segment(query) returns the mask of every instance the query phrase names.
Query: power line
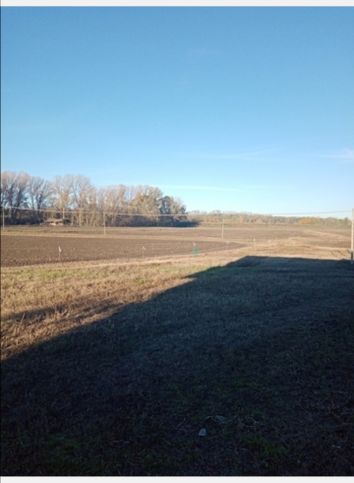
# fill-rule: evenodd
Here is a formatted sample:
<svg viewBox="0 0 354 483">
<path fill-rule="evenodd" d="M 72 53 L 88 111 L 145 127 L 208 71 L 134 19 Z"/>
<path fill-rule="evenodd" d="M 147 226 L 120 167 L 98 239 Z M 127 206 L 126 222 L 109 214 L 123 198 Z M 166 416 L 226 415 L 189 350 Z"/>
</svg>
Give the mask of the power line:
<svg viewBox="0 0 354 483">
<path fill-rule="evenodd" d="M 188 213 L 173 213 L 169 214 L 157 213 L 120 213 L 120 212 L 101 210 L 103 211 L 95 210 L 78 209 L 62 208 L 47 208 L 43 209 L 29 208 L 19 208 L 9 207 L 4 209 L 4 211 L 9 210 L 18 211 L 22 211 L 36 213 L 40 212 L 43 213 L 64 213 L 65 215 L 78 214 L 94 214 L 99 215 L 106 214 L 104 215 L 127 216 L 153 216 L 157 217 L 164 216 L 188 216 Z"/>
<path fill-rule="evenodd" d="M 295 216 L 314 215 L 327 214 L 350 213 L 350 210 L 338 210 L 334 211 L 329 211 L 309 212 L 303 212 L 283 213 L 276 213 L 264 214 L 262 215 L 275 216 Z"/>
<path fill-rule="evenodd" d="M 303 212 L 273 212 L 269 213 L 247 212 L 201 212 L 195 212 L 169 213 L 171 214 L 163 213 L 124 213 L 104 210 L 105 215 L 126 216 L 151 216 L 158 217 L 165 216 L 169 217 L 174 216 L 189 216 L 200 217 L 205 216 L 209 217 L 216 216 L 255 216 L 308 216 L 345 213 L 350 214 L 350 210 L 317 211 Z M 68 208 L 60 208 L 56 207 L 50 208 L 42 208 L 40 209 L 19 207 L 21 208 L 9 207 L 5 207 L 3 211 L 20 211 L 48 213 L 56 213 L 60 212 L 68 215 L 73 214 L 94 214 L 99 215 L 103 213 L 103 211 L 82 209 L 78 208 L 74 209 Z"/>
</svg>

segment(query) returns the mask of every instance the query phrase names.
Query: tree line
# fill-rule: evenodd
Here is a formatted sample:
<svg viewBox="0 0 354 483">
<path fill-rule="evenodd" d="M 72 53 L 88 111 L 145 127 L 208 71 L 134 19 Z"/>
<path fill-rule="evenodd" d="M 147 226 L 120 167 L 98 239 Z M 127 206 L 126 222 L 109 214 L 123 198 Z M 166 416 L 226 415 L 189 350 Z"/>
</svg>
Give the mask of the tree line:
<svg viewBox="0 0 354 483">
<path fill-rule="evenodd" d="M 221 224 L 229 225 L 248 224 L 317 224 L 331 226 L 351 226 L 348 218 L 305 216 L 275 216 L 262 214 L 233 212 L 223 213 L 219 211 L 209 212 L 195 211 L 188 214 L 182 201 L 171 196 L 164 195 L 160 188 L 149 186 L 128 186 L 120 184 L 103 187 L 95 187 L 87 176 L 77 175 L 56 176 L 50 181 L 38 176 L 32 176 L 24 172 L 6 172 L 1 172 L 0 206 L 4 221 L 8 224 L 39 224 L 54 220 L 77 226 L 137 226 L 193 226 L 203 224 Z"/>
<path fill-rule="evenodd" d="M 192 217 L 195 223 L 205 225 L 213 225 L 222 223 L 226 226 L 245 224 L 251 224 L 262 225 L 266 224 L 277 225 L 320 225 L 342 227 L 348 227 L 352 224 L 348 217 L 344 218 L 312 216 L 297 216 L 271 215 L 242 212 L 226 212 L 216 211 L 210 212 L 194 211 L 189 213 L 189 216 Z"/>
<path fill-rule="evenodd" d="M 46 222 L 53 219 L 60 220 L 64 223 L 81 226 L 101 226 L 104 222 L 107 226 L 154 225 L 187 225 L 189 222 L 186 215 L 186 208 L 182 201 L 171 196 L 164 195 L 160 188 L 149 186 L 128 186 L 121 184 L 102 187 L 97 187 L 93 185 L 88 177 L 80 175 L 71 175 L 57 176 L 50 181 L 38 176 L 32 176 L 24 172 L 11 172 L 7 171 L 1 173 L 1 193 L 0 204 L 7 223 L 12 224 L 30 223 L 35 224 Z"/>
</svg>

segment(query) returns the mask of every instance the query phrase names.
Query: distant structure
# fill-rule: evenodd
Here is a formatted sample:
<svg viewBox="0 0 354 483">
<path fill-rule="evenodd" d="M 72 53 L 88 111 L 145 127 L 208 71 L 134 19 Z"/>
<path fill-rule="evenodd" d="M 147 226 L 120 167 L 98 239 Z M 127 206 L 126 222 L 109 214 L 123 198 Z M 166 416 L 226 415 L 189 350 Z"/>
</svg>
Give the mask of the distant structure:
<svg viewBox="0 0 354 483">
<path fill-rule="evenodd" d="M 49 218 L 42 223 L 42 224 L 48 226 L 62 226 L 67 223 L 67 221 L 63 219 L 51 218 Z"/>
</svg>

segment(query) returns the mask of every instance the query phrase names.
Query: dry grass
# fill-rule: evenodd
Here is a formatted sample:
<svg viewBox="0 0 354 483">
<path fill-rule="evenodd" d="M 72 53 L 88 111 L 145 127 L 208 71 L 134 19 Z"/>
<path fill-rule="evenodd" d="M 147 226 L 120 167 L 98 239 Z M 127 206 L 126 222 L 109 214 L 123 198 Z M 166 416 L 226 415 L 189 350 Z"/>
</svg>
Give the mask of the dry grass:
<svg viewBox="0 0 354 483">
<path fill-rule="evenodd" d="M 161 292 L 184 283 L 186 277 L 198 269 L 201 265 L 166 262 L 168 263 L 138 264 L 129 264 L 122 266 L 113 264 L 98 266 L 87 264 L 80 266 L 76 264 L 70 268 L 61 266 L 44 266 L 2 270 L 2 300 L 2 358 L 7 358 L 31 346 L 57 336 L 82 325 L 91 323 L 103 317 L 108 317 L 126 305 L 145 301 Z"/>
<path fill-rule="evenodd" d="M 186 278 L 201 270 L 224 265 L 231 260 L 236 260 L 248 255 L 261 256 L 297 256 L 300 252 L 303 257 L 322 259 L 342 259 L 348 257 L 348 250 L 315 246 L 301 242 L 285 242 L 273 241 L 250 246 L 242 249 L 225 249 L 222 253 L 202 254 L 197 256 L 163 257 L 153 260 L 125 262 L 111 261 L 77 262 L 2 268 L 1 276 L 1 316 L 2 324 L 1 359 L 5 359 L 31 346 L 57 336 L 75 328 L 109 316 L 128 304 L 143 302 L 169 289 L 185 283 Z"/>
<path fill-rule="evenodd" d="M 353 366 L 354 273 L 350 263 L 340 261 L 348 256 L 347 250 L 323 245 L 323 233 L 315 246 L 303 239 L 259 243 L 240 250 L 139 262 L 82 262 L 2 269 L 2 339 L 3 377 L 2 406 L 3 424 L 2 457 L 3 475 L 346 475 L 353 474 Z M 201 427 L 208 431 L 205 437 L 198 436 Z"/>
</svg>

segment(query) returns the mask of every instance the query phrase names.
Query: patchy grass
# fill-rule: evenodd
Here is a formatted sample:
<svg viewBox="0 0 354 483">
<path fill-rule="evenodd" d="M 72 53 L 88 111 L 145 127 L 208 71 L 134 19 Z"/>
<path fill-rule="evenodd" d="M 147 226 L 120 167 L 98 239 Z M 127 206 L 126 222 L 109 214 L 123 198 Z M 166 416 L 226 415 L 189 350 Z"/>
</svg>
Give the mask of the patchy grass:
<svg viewBox="0 0 354 483">
<path fill-rule="evenodd" d="M 5 269 L 2 274 L 3 339 L 2 354 L 2 474 L 12 475 L 353 475 L 353 419 L 354 271 L 350 264 L 344 261 L 252 256 L 226 264 L 220 259 L 193 258 L 161 263 L 45 266 Z M 205 436 L 199 436 L 200 429 L 205 429 Z"/>
<path fill-rule="evenodd" d="M 187 265 L 167 263 L 163 265 L 156 263 L 154 264 L 139 264 L 124 266 L 115 265 L 71 267 L 61 266 L 41 266 L 28 268 L 8 269 L 2 271 L 2 292 L 1 296 L 2 312 L 2 358 L 6 358 L 32 345 L 64 333 L 82 325 L 91 323 L 103 317 L 108 317 L 126 304 L 142 302 L 165 290 L 185 282 L 185 278 L 202 265 L 194 264 Z"/>
</svg>

